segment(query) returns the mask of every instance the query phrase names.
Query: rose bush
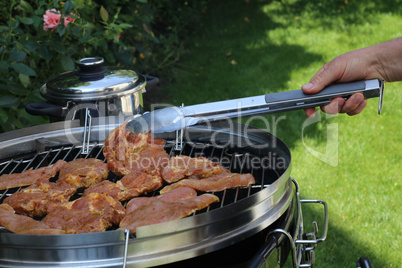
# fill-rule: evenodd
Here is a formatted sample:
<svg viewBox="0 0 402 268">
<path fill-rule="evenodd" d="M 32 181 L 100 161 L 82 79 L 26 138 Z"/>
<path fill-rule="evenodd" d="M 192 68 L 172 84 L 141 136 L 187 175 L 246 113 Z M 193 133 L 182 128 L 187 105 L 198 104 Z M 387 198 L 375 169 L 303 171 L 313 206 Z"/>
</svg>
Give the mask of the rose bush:
<svg viewBox="0 0 402 268">
<path fill-rule="evenodd" d="M 178 60 L 182 50 L 181 38 L 191 27 L 204 6 L 204 1 L 179 1 L 161 0 L 153 2 L 145 0 L 94 0 L 40 1 L 10 0 L 12 1 L 0 1 L 0 132 L 8 131 L 37 124 L 47 123 L 48 118 L 28 115 L 24 108 L 27 103 L 43 101 L 38 89 L 50 78 L 60 73 L 75 69 L 75 60 L 90 56 L 100 56 L 104 58 L 107 65 L 119 66 L 145 73 L 152 73 L 160 76 L 159 72 Z"/>
</svg>

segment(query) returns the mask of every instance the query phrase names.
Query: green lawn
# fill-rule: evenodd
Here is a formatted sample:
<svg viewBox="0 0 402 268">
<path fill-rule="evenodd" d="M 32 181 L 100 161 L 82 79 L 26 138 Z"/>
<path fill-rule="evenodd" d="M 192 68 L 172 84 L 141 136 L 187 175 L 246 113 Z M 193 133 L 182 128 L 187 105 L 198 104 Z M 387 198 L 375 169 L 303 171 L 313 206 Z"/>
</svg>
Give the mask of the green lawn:
<svg viewBox="0 0 402 268">
<path fill-rule="evenodd" d="M 296 1 L 218 0 L 210 2 L 201 22 L 196 31 L 186 39 L 187 53 L 174 70 L 173 81 L 164 88 L 171 104 L 193 104 L 296 89 L 308 81 L 323 64 L 342 53 L 402 36 L 402 1 Z M 377 115 L 378 99 L 369 100 L 368 106 L 361 115 L 351 117 L 344 115 L 329 118 L 323 113 L 319 122 L 310 124 L 301 110 L 266 117 L 270 125 L 265 125 L 262 120 L 253 120 L 252 124 L 270 131 L 286 142 L 291 149 L 293 161 L 292 175 L 300 184 L 302 198 L 324 199 L 329 205 L 329 233 L 326 241 L 318 246 L 316 253 L 316 267 L 354 267 L 358 257 L 368 256 L 374 267 L 402 267 L 401 240 L 401 188 L 400 184 L 401 158 L 401 89 L 402 83 L 386 83 L 383 114 Z M 311 205 L 304 207 L 305 226 L 311 231 L 311 221 L 317 219 L 322 223 L 321 208 Z M 325 156 L 314 156 L 308 150 L 315 151 Z M 327 143 L 327 133 L 331 133 L 333 140 Z"/>
</svg>

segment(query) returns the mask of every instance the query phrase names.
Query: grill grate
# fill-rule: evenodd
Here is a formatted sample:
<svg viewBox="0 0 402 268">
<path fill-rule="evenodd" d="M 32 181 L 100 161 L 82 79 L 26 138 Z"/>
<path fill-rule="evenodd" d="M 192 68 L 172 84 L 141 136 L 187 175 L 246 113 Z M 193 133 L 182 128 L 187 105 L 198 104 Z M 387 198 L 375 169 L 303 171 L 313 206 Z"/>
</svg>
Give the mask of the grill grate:
<svg viewBox="0 0 402 268">
<path fill-rule="evenodd" d="M 169 156 L 186 155 L 192 157 L 198 157 L 203 156 L 215 162 L 219 162 L 222 166 L 236 173 L 251 173 L 255 178 L 257 184 L 247 187 L 240 187 L 212 193 L 218 196 L 221 201 L 219 203 L 215 203 L 204 209 L 196 212 L 193 214 L 199 214 L 223 207 L 248 197 L 253 194 L 260 191 L 266 187 L 280 176 L 276 170 L 260 166 L 256 168 L 250 163 L 254 157 L 260 157 L 257 155 L 253 155 L 246 153 L 240 148 L 236 148 L 206 143 L 184 142 L 179 150 L 176 150 L 176 144 L 172 141 L 166 141 L 164 147 Z M 0 163 L 0 175 L 14 173 L 19 173 L 29 169 L 35 169 L 53 164 L 58 160 L 62 159 L 68 162 L 78 158 L 95 158 L 106 161 L 103 155 L 103 142 L 90 145 L 88 154 L 83 154 L 82 146 L 66 146 L 49 148 L 42 152 L 38 153 L 30 153 L 13 158 Z M 0 191 L 0 204 L 5 198 L 22 188 L 14 188 Z M 108 179 L 114 182 L 121 178 L 110 172 Z M 79 198 L 83 192 L 79 192 L 71 200 Z M 158 193 L 156 191 L 142 196 L 152 196 Z M 51 181 L 57 181 L 57 176 L 51 179 Z"/>
</svg>

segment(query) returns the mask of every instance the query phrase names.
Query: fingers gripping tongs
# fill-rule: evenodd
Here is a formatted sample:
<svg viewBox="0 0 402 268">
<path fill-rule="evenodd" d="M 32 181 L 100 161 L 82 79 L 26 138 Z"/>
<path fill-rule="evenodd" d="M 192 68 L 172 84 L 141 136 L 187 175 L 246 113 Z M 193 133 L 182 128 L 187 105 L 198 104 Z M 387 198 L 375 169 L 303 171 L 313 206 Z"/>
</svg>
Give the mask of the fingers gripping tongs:
<svg viewBox="0 0 402 268">
<path fill-rule="evenodd" d="M 384 81 L 376 79 L 330 85 L 320 92 L 316 94 L 306 94 L 301 90 L 297 90 L 281 92 L 257 96 L 194 105 L 183 107 L 169 107 L 152 111 L 136 117 L 128 123 L 126 128 L 134 133 L 151 131 L 155 133 L 170 132 L 176 131 L 195 124 L 206 122 L 253 116 L 255 115 L 268 114 L 321 106 L 330 103 L 331 100 L 337 97 L 349 98 L 352 94 L 361 92 L 367 100 L 369 98 L 379 97 L 379 104 L 378 113 L 381 113 L 383 97 Z"/>
</svg>

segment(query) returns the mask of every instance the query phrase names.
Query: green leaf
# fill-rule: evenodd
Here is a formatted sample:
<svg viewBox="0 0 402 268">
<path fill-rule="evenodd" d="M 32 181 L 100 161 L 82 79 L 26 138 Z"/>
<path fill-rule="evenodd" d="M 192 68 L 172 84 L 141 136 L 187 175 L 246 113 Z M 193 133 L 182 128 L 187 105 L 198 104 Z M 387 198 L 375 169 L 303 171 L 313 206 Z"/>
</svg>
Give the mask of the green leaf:
<svg viewBox="0 0 402 268">
<path fill-rule="evenodd" d="M 20 6 L 25 10 L 29 12 L 33 13 L 34 11 L 33 7 L 27 2 L 23 0 L 20 0 Z"/>
<path fill-rule="evenodd" d="M 51 47 L 54 48 L 55 51 L 61 54 L 64 54 L 66 51 L 64 44 L 63 46 L 62 43 L 53 43 L 55 44 Z"/>
<path fill-rule="evenodd" d="M 105 22 L 109 21 L 108 20 L 109 15 L 107 10 L 102 6 L 101 5 L 100 11 L 100 15 L 103 21 Z"/>
<path fill-rule="evenodd" d="M 0 32 L 8 31 L 9 29 L 9 27 L 7 26 L 0 25 Z"/>
<path fill-rule="evenodd" d="M 63 26 L 65 25 L 61 23 L 62 24 L 58 24 L 56 28 L 59 35 L 60 36 L 62 36 L 64 33 L 67 27 Z"/>
<path fill-rule="evenodd" d="M 33 58 L 31 58 L 29 62 L 29 65 L 32 69 L 36 70 L 37 69 L 36 60 Z"/>
<path fill-rule="evenodd" d="M 24 24 L 29 25 L 33 24 L 33 20 L 31 18 L 25 17 L 21 17 L 17 18 L 20 19 L 18 20 Z"/>
<path fill-rule="evenodd" d="M 133 27 L 133 25 L 126 23 L 121 23 L 119 26 L 122 28 L 128 28 Z"/>
<path fill-rule="evenodd" d="M 33 24 L 36 28 L 40 25 L 42 21 L 41 17 L 35 15 L 32 17 L 33 23 Z"/>
<path fill-rule="evenodd" d="M 70 1 L 66 1 L 64 7 L 64 12 L 66 13 L 73 9 L 74 8 L 74 4 Z"/>
<path fill-rule="evenodd" d="M 21 109 L 18 111 L 21 119 L 21 121 L 24 125 L 24 127 L 32 126 L 36 125 L 40 125 L 44 124 L 49 123 L 49 119 L 47 117 L 43 116 L 31 115 L 26 112 L 25 109 Z"/>
<path fill-rule="evenodd" d="M 9 63 L 6 61 L 0 61 L 0 70 L 5 70 L 9 68 Z"/>
<path fill-rule="evenodd" d="M 85 1 L 83 0 L 75 0 L 73 1 L 75 6 L 77 6 L 77 8 L 81 8 L 84 4 Z"/>
<path fill-rule="evenodd" d="M 68 47 L 66 53 L 67 54 L 71 56 L 75 55 L 76 54 L 78 50 L 77 46 L 72 45 Z"/>
<path fill-rule="evenodd" d="M 17 19 L 18 20 L 13 20 L 9 23 L 10 27 L 15 28 L 15 29 L 20 25 L 20 21 Z M 20 16 L 16 16 L 16 18 L 18 17 Z"/>
<path fill-rule="evenodd" d="M 91 37 L 90 35 L 86 35 L 78 38 L 79 42 L 84 43 L 92 38 Z"/>
<path fill-rule="evenodd" d="M 24 74 L 19 74 L 19 78 L 22 85 L 26 88 L 27 88 L 30 82 L 30 80 L 29 76 L 28 76 Z"/>
<path fill-rule="evenodd" d="M 34 13 L 39 16 L 43 15 L 45 12 L 45 10 L 41 8 L 37 8 L 39 9 L 36 9 Z"/>
<path fill-rule="evenodd" d="M 39 2 L 39 6 L 45 6 L 49 3 L 46 1 L 40 0 Z"/>
<path fill-rule="evenodd" d="M 46 47 L 48 46 L 40 46 L 38 52 L 43 59 L 44 59 L 48 62 L 52 59 L 53 55 L 53 53 Z"/>
<path fill-rule="evenodd" d="M 27 41 L 22 41 L 21 44 L 24 48 L 24 52 L 25 51 L 29 54 L 36 51 L 36 48 L 37 50 L 39 46 L 37 42 L 32 40 L 25 40 Z"/>
<path fill-rule="evenodd" d="M 18 129 L 26 127 L 26 125 L 24 125 L 21 121 L 20 116 L 17 116 L 13 115 L 9 120 L 8 122 L 12 121 L 13 127 L 14 129 Z M 24 111 L 21 109 L 19 109 L 18 113 L 19 115 L 19 112 Z"/>
<path fill-rule="evenodd" d="M 137 0 L 137 2 L 146 3 L 147 3 L 147 0 Z"/>
<path fill-rule="evenodd" d="M 62 67 L 65 71 L 69 71 L 74 70 L 74 62 L 70 56 L 66 55 L 62 55 L 61 59 L 61 63 Z"/>
<path fill-rule="evenodd" d="M 113 41 L 116 45 L 117 43 L 118 45 L 119 41 L 118 35 L 114 35 L 113 37 Z"/>
<path fill-rule="evenodd" d="M 10 108 L 17 107 L 19 105 L 20 101 L 21 100 L 17 97 L 8 95 L 9 96 L 2 96 L 0 99 L 0 108 Z"/>
<path fill-rule="evenodd" d="M 4 93 L 6 95 L 19 95 L 18 93 L 22 90 L 24 90 L 26 95 L 26 89 L 22 87 L 19 81 L 10 80 L 2 79 L 3 80 L 2 82 L 4 83 L 0 83 L 0 93 Z M 10 93 L 12 94 L 9 94 Z"/>
<path fill-rule="evenodd" d="M 27 54 L 23 51 L 20 50 L 20 51 L 15 52 L 10 55 L 8 59 L 8 61 L 12 62 L 15 61 L 21 61 L 25 59 Z"/>
<path fill-rule="evenodd" d="M 12 93 L 12 95 L 25 97 L 28 93 L 29 95 L 30 90 L 29 90 L 20 84 L 16 84 L 18 85 L 9 85 L 8 92 Z"/>
<path fill-rule="evenodd" d="M 39 90 L 32 90 L 34 91 L 30 91 L 28 95 L 26 96 L 25 103 L 26 103 L 43 102 L 47 100 L 40 94 Z"/>
<path fill-rule="evenodd" d="M 8 114 L 5 110 L 0 108 L 0 121 L 3 125 L 4 124 L 7 122 L 8 118 Z"/>
<path fill-rule="evenodd" d="M 13 69 L 19 73 L 24 74 L 30 76 L 36 76 L 36 72 L 32 69 L 26 65 L 22 63 L 16 63 L 12 65 Z"/>
</svg>

